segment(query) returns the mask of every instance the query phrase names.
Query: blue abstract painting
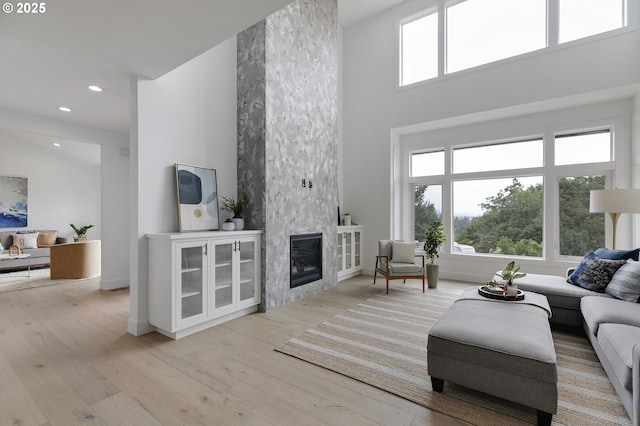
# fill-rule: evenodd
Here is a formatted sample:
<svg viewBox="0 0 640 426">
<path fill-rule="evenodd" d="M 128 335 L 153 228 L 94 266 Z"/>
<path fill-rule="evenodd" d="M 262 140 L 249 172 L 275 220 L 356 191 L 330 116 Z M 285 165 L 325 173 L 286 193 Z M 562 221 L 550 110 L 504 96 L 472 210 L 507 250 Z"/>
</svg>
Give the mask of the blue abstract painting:
<svg viewBox="0 0 640 426">
<path fill-rule="evenodd" d="M 6 177 L 0 176 L 0 228 L 6 228 L 27 227 L 27 211 L 28 207 L 27 178 L 17 177 Z"/>
</svg>

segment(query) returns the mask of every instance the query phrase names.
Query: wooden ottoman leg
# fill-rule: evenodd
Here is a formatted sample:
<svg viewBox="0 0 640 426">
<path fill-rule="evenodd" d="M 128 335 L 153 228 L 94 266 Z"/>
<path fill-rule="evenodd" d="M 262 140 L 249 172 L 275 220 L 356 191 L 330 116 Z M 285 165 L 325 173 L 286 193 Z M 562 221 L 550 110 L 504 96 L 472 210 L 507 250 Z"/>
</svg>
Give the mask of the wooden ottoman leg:
<svg viewBox="0 0 640 426">
<path fill-rule="evenodd" d="M 444 392 L 443 391 L 444 385 L 444 381 L 443 379 L 439 379 L 432 376 L 431 378 L 432 386 L 433 391 L 440 393 Z"/>
</svg>

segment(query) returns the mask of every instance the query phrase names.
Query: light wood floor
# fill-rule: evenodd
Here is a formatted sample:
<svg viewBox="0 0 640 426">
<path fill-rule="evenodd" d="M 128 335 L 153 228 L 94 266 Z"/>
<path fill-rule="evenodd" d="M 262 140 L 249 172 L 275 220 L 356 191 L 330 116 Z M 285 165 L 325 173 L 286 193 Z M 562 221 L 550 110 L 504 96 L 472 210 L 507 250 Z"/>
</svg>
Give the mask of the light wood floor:
<svg viewBox="0 0 640 426">
<path fill-rule="evenodd" d="M 362 276 L 341 282 L 337 287 L 272 311 L 247 316 L 176 341 L 155 333 L 136 338 L 126 332 L 129 304 L 128 290 L 101 292 L 96 281 L 85 281 L 0 294 L 0 425 L 73 425 L 77 424 L 136 425 L 368 425 L 462 425 L 459 421 L 354 380 L 274 351 L 280 344 L 380 291 L 384 284 L 371 285 L 373 277 Z"/>
</svg>

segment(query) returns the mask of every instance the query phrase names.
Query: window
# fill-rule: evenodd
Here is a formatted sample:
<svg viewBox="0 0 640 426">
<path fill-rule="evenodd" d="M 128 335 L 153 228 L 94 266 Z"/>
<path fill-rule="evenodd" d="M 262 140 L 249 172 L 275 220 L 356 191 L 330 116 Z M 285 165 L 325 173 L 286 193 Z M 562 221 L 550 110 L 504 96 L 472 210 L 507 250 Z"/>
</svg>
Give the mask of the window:
<svg viewBox="0 0 640 426">
<path fill-rule="evenodd" d="M 587 252 L 605 244 L 605 215 L 589 213 L 590 190 L 605 188 L 605 183 L 614 176 L 614 128 L 612 124 L 602 128 L 566 131 L 543 130 L 544 137 L 524 137 L 508 141 L 487 142 L 472 146 L 459 146 L 454 143 L 455 136 L 445 138 L 453 141 L 434 151 L 421 150 L 416 138 L 411 138 L 405 152 L 410 168 L 406 173 L 409 185 L 403 220 L 414 220 L 401 230 L 410 234 L 405 237 L 421 240 L 427 227 L 434 219 L 439 219 L 445 224 L 448 241 L 445 253 L 464 255 L 477 254 L 496 256 L 518 256 L 561 259 L 581 257 Z M 465 129 L 461 134 L 467 137 L 470 129 Z M 545 157 L 553 161 L 545 164 Z M 553 240 L 544 243 L 551 235 Z M 450 160 L 451 168 L 445 163 Z M 546 157 L 545 152 L 553 154 Z"/>
<path fill-rule="evenodd" d="M 611 131 L 608 129 L 595 131 L 560 135 L 556 135 L 555 140 L 555 164 L 560 165 L 581 164 L 599 162 L 607 162 L 612 160 L 612 146 Z"/>
<path fill-rule="evenodd" d="M 539 167 L 543 165 L 543 144 L 541 139 L 527 141 L 495 144 L 468 148 L 462 148 L 454 149 L 453 154 L 453 173 L 464 173 L 497 170 L 504 170 L 534 167 Z"/>
<path fill-rule="evenodd" d="M 442 219 L 442 185 L 414 185 L 414 235 L 416 240 L 423 241 L 427 228 L 433 221 Z"/>
<path fill-rule="evenodd" d="M 438 152 L 419 153 L 411 155 L 411 177 L 428 176 L 444 175 L 444 151 L 436 151 Z"/>
<path fill-rule="evenodd" d="M 626 0 L 559 0 L 559 42 L 563 43 L 612 30 L 624 27 L 626 24 Z"/>
<path fill-rule="evenodd" d="M 580 177 L 567 177 L 559 179 L 559 209 L 560 255 L 569 256 L 582 256 L 595 248 L 605 246 L 605 235 L 604 214 L 593 214 L 589 212 L 590 190 L 605 189 L 605 176 L 582 176 Z"/>
<path fill-rule="evenodd" d="M 523 177 L 453 181 L 453 217 L 455 241 L 459 244 L 472 247 L 476 253 L 541 257 L 543 246 L 543 176 Z"/>
<path fill-rule="evenodd" d="M 446 15 L 447 67 L 446 72 L 451 73 L 546 47 L 546 2 L 542 0 L 467 0 L 447 8 Z"/>
<path fill-rule="evenodd" d="M 411 19 L 401 23 L 399 29 L 400 44 L 399 55 L 399 85 L 403 86 L 463 70 L 590 36 L 625 27 L 628 23 L 628 0 L 557 0 L 558 7 L 547 8 L 548 0 L 460 0 L 452 1 L 438 0 L 438 8 L 444 15 L 443 19 L 438 20 L 439 12 L 434 12 L 416 19 Z M 444 58 L 445 64 L 438 64 L 438 57 Z M 550 28 L 550 23 L 557 23 L 557 28 Z"/>
<path fill-rule="evenodd" d="M 408 85 L 420 81 L 432 78 L 438 76 L 438 35 L 437 12 L 401 25 L 401 78 L 400 85 Z"/>
</svg>

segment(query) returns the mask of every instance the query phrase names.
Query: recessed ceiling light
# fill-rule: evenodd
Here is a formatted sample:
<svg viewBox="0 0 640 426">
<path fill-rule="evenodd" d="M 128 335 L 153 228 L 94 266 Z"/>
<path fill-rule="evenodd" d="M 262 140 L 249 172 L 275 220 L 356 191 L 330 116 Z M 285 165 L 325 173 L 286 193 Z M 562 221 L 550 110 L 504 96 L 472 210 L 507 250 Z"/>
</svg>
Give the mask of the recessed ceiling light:
<svg viewBox="0 0 640 426">
<path fill-rule="evenodd" d="M 103 89 L 98 86 L 94 85 L 92 85 L 88 86 L 89 89 L 95 92 L 101 92 L 102 90 Z"/>
<path fill-rule="evenodd" d="M 69 112 L 72 110 L 69 108 L 64 106 L 60 106 L 57 108 L 61 111 L 65 112 Z"/>
<path fill-rule="evenodd" d="M 56 147 L 61 147 L 61 144 L 57 142 L 53 142 L 53 145 Z"/>
</svg>

